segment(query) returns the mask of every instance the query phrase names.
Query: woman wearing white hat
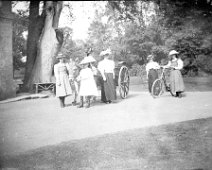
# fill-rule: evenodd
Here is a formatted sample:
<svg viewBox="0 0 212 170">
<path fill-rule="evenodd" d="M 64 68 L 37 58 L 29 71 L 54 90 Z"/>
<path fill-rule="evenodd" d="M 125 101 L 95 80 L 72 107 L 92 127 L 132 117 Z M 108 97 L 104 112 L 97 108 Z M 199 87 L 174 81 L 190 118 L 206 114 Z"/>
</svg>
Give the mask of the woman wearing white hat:
<svg viewBox="0 0 212 170">
<path fill-rule="evenodd" d="M 172 93 L 175 97 L 177 97 L 181 98 L 182 96 L 182 92 L 183 92 L 185 88 L 182 75 L 180 71 L 183 67 L 183 62 L 178 56 L 179 53 L 177 51 L 173 50 L 172 49 L 169 53 L 169 55 L 171 58 L 171 59 L 165 67 L 167 68 L 171 68 L 170 77 L 170 89 Z"/>
<path fill-rule="evenodd" d="M 94 81 L 94 76 L 92 71 L 91 68 L 88 67 L 90 62 L 91 63 L 94 62 L 93 58 L 89 57 L 85 57 L 81 62 L 80 64 L 84 67 L 83 68 L 80 72 L 79 76 L 77 78 L 78 81 L 80 81 L 79 95 L 80 97 L 80 106 L 79 104 L 78 108 L 82 108 L 84 105 L 83 97 L 84 98 L 86 99 L 86 106 L 84 107 L 89 108 L 90 106 L 90 100 L 92 96 L 98 96 L 98 91 L 95 80 Z"/>
<path fill-rule="evenodd" d="M 56 97 L 59 97 L 61 107 L 65 107 L 65 97 L 72 94 L 72 90 L 69 81 L 69 76 L 68 78 L 69 71 L 69 67 L 68 63 L 65 62 L 65 56 L 61 54 L 60 52 L 56 58 L 59 59 L 59 63 L 55 64 L 54 67 L 54 73 L 56 80 Z"/>
<path fill-rule="evenodd" d="M 102 51 L 100 54 L 100 56 L 102 56 L 105 58 L 103 60 L 99 62 L 98 66 L 98 70 L 99 70 L 102 76 L 103 80 L 103 84 L 101 88 L 101 100 L 106 103 L 110 103 L 115 100 L 116 100 L 116 88 L 114 78 L 115 80 L 115 75 L 114 68 L 115 70 L 115 65 L 114 61 L 109 59 L 109 54 L 110 56 L 111 52 L 110 50 L 105 50 L 107 51 Z"/>
</svg>

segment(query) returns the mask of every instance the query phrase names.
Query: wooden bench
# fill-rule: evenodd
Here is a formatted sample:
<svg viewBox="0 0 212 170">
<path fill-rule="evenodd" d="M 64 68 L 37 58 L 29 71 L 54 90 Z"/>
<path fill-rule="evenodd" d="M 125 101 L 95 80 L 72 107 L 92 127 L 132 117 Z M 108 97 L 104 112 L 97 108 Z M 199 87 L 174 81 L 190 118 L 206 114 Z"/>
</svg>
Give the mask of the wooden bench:
<svg viewBox="0 0 212 170">
<path fill-rule="evenodd" d="M 35 93 L 39 93 L 37 92 L 44 90 L 45 91 L 49 90 L 53 91 L 54 95 L 55 94 L 56 86 L 55 88 L 55 83 L 53 82 L 50 82 L 46 83 L 34 83 L 35 89 Z"/>
</svg>

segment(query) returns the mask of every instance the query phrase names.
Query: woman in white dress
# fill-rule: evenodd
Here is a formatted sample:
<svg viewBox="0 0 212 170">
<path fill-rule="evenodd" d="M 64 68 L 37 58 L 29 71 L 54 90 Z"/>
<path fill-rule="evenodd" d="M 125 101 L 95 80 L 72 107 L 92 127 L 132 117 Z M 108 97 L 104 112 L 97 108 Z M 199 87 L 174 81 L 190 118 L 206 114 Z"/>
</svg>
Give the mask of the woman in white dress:
<svg viewBox="0 0 212 170">
<path fill-rule="evenodd" d="M 77 80 L 80 81 L 80 87 L 79 91 L 80 101 L 80 106 L 79 104 L 78 108 L 82 108 L 84 106 L 84 102 L 83 100 L 85 97 L 86 103 L 85 107 L 88 108 L 90 107 L 90 100 L 92 96 L 98 96 L 98 91 L 94 77 L 93 71 L 88 67 L 89 65 L 89 63 L 93 62 L 89 57 L 85 57 L 81 62 L 80 64 L 84 67 L 83 68 L 80 72 L 79 76 L 78 76 Z"/>
<path fill-rule="evenodd" d="M 68 63 L 65 62 L 65 56 L 63 56 L 60 52 L 57 57 L 58 60 L 59 58 L 59 63 L 55 64 L 54 67 L 54 73 L 56 80 L 56 97 L 59 97 L 60 103 L 60 105 L 62 108 L 65 107 L 65 97 L 72 94 L 72 90 L 69 81 L 69 67 Z"/>
</svg>

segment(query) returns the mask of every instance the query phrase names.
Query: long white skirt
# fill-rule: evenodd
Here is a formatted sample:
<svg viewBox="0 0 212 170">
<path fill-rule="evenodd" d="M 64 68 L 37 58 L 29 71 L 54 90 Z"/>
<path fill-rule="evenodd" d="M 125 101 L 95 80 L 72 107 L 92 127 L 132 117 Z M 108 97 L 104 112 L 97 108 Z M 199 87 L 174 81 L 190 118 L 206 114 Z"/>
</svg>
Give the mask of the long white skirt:
<svg viewBox="0 0 212 170">
<path fill-rule="evenodd" d="M 56 97 L 60 97 L 67 96 L 72 94 L 72 90 L 69 82 L 68 75 L 66 74 L 62 74 L 58 75 L 60 76 L 60 83 L 61 83 L 59 87 L 56 83 Z"/>
</svg>

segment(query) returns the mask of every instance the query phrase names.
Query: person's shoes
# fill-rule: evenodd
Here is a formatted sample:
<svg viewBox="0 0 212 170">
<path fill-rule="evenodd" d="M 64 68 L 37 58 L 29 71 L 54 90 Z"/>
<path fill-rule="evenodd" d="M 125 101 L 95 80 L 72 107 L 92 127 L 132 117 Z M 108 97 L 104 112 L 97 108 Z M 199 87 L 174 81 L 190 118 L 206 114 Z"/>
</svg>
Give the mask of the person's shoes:
<svg viewBox="0 0 212 170">
<path fill-rule="evenodd" d="M 117 100 L 113 100 L 112 102 L 111 100 L 111 104 L 116 104 L 117 102 Z"/>
<path fill-rule="evenodd" d="M 65 107 L 65 104 L 62 102 L 60 102 L 60 107 L 63 108 Z"/>
<path fill-rule="evenodd" d="M 76 107 L 78 108 L 82 108 L 84 106 L 82 105 L 81 104 Z"/>
<path fill-rule="evenodd" d="M 73 106 L 76 106 L 77 104 L 76 100 L 75 102 L 74 100 L 72 103 Z"/>
<path fill-rule="evenodd" d="M 97 100 L 95 96 L 94 95 L 92 102 L 96 102 Z"/>
<path fill-rule="evenodd" d="M 170 92 L 168 91 L 170 91 L 170 87 L 168 86 L 166 86 L 166 91 Z"/>
<path fill-rule="evenodd" d="M 83 97 L 80 97 L 80 105 L 77 106 L 77 108 L 82 108 L 84 103 L 83 102 Z"/>
<path fill-rule="evenodd" d="M 91 105 L 87 104 L 86 103 L 85 108 L 89 108 L 90 106 Z"/>
<path fill-rule="evenodd" d="M 86 102 L 85 108 L 89 108 L 90 106 L 90 98 L 88 98 L 87 97 Z"/>
<path fill-rule="evenodd" d="M 83 106 L 83 102 L 79 102 L 81 103 L 76 107 L 78 108 L 82 108 Z"/>
<path fill-rule="evenodd" d="M 182 94 L 180 92 L 178 95 L 179 98 L 182 98 Z"/>
</svg>

